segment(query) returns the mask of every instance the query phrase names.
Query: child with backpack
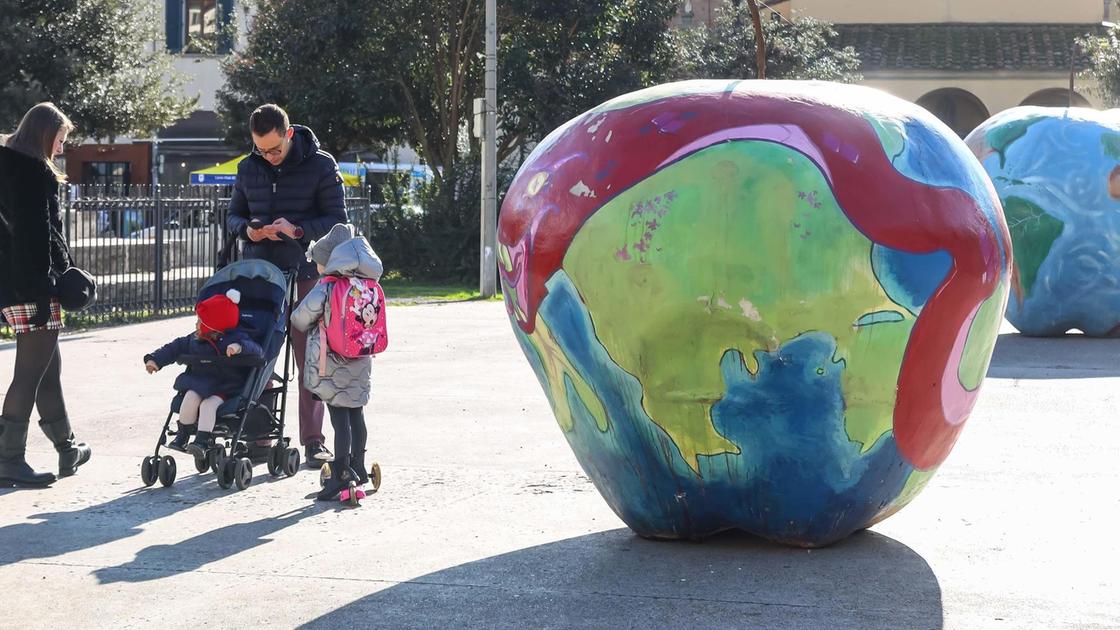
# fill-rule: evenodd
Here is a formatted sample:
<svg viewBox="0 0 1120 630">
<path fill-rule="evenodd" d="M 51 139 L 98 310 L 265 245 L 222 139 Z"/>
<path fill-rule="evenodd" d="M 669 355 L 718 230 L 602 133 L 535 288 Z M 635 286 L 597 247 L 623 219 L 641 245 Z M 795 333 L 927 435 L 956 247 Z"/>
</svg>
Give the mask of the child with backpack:
<svg viewBox="0 0 1120 630">
<path fill-rule="evenodd" d="M 308 333 L 303 375 L 305 387 L 327 405 L 335 437 L 335 456 L 330 479 L 316 497 L 322 501 L 338 498 L 348 501 L 352 482 L 358 499 L 365 496 L 362 486 L 370 481 L 365 465 L 367 431 L 362 411 L 370 396 L 371 356 L 385 348 L 384 295 L 377 282 L 383 271 L 382 263 L 365 238 L 356 235 L 353 225 L 336 224 L 325 237 L 312 243 L 308 249 L 308 258 L 316 263 L 323 278 L 291 314 L 291 325 Z"/>
</svg>

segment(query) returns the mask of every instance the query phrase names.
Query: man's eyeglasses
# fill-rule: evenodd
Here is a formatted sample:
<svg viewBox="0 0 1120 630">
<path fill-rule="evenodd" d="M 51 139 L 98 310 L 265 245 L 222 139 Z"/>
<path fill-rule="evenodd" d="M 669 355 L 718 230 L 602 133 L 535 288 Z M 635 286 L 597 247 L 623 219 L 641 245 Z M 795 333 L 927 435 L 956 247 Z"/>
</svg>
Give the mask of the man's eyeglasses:
<svg viewBox="0 0 1120 630">
<path fill-rule="evenodd" d="M 282 138 L 281 143 L 280 144 L 270 149 L 264 150 L 261 149 L 254 144 L 253 152 L 264 157 L 278 157 L 283 154 L 284 143 L 288 141 L 286 136 Z"/>
</svg>

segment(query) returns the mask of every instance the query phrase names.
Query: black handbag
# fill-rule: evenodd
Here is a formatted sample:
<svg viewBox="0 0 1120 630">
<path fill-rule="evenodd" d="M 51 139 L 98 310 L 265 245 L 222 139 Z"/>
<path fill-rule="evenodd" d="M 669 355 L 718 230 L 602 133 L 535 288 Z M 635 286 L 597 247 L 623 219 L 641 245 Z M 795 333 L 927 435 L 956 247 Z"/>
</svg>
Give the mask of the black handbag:
<svg viewBox="0 0 1120 630">
<path fill-rule="evenodd" d="M 77 312 L 87 308 L 96 300 L 96 282 L 91 274 L 77 267 L 70 267 L 56 279 L 55 293 L 61 307 L 66 311 Z"/>
</svg>

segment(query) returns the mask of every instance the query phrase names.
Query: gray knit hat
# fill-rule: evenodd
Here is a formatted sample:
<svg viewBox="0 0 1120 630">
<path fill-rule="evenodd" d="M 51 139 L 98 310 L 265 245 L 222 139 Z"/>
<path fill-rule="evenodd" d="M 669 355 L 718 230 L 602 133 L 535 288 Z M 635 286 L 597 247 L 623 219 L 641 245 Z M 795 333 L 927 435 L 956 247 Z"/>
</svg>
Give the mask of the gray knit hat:
<svg viewBox="0 0 1120 630">
<path fill-rule="evenodd" d="M 307 259 L 321 265 L 326 265 L 332 252 L 336 246 L 349 240 L 356 236 L 356 230 L 352 224 L 339 223 L 333 226 L 329 232 L 322 238 L 312 242 L 309 246 L 307 252 Z"/>
</svg>

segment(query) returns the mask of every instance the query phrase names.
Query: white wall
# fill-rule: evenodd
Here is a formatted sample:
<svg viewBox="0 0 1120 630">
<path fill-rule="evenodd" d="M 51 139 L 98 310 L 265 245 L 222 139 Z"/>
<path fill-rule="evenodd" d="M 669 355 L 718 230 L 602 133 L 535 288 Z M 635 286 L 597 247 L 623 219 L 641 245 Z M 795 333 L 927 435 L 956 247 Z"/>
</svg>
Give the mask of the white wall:
<svg viewBox="0 0 1120 630">
<path fill-rule="evenodd" d="M 222 57 L 199 55 L 178 55 L 174 61 L 174 67 L 188 77 L 188 81 L 184 84 L 181 94 L 190 97 L 199 96 L 198 110 L 216 111 L 216 92 L 224 83 L 225 79 L 220 66 Z M 239 0 L 234 10 L 238 21 L 238 36 L 235 49 L 242 50 L 247 39 L 247 32 L 252 20 L 251 11 L 246 10 L 251 6 L 243 0 Z"/>
<path fill-rule="evenodd" d="M 991 115 L 1003 110 L 1017 106 L 1034 93 L 1047 88 L 1068 88 L 1068 78 L 1057 74 L 1047 77 L 998 76 L 990 74 L 979 76 L 895 76 L 868 74 L 860 84 L 881 89 L 901 98 L 914 102 L 932 91 L 943 88 L 959 88 L 971 93 L 981 100 Z M 1093 85 L 1091 81 L 1078 79 L 1075 88 L 1076 92 L 1087 99 L 1093 107 L 1100 107 L 1099 99 L 1092 93 Z"/>
<path fill-rule="evenodd" d="M 1113 0 L 792 0 L 793 11 L 834 22 L 849 23 L 919 23 L 942 22 L 1010 22 L 1095 23 L 1104 19 L 1106 3 Z"/>
<path fill-rule="evenodd" d="M 220 58 L 211 56 L 189 55 L 181 55 L 176 57 L 173 63 L 175 68 L 187 76 L 188 80 L 183 86 L 181 93 L 185 96 L 192 97 L 199 96 L 198 110 L 216 111 L 216 92 L 224 83 L 224 77 L 220 68 Z"/>
</svg>

